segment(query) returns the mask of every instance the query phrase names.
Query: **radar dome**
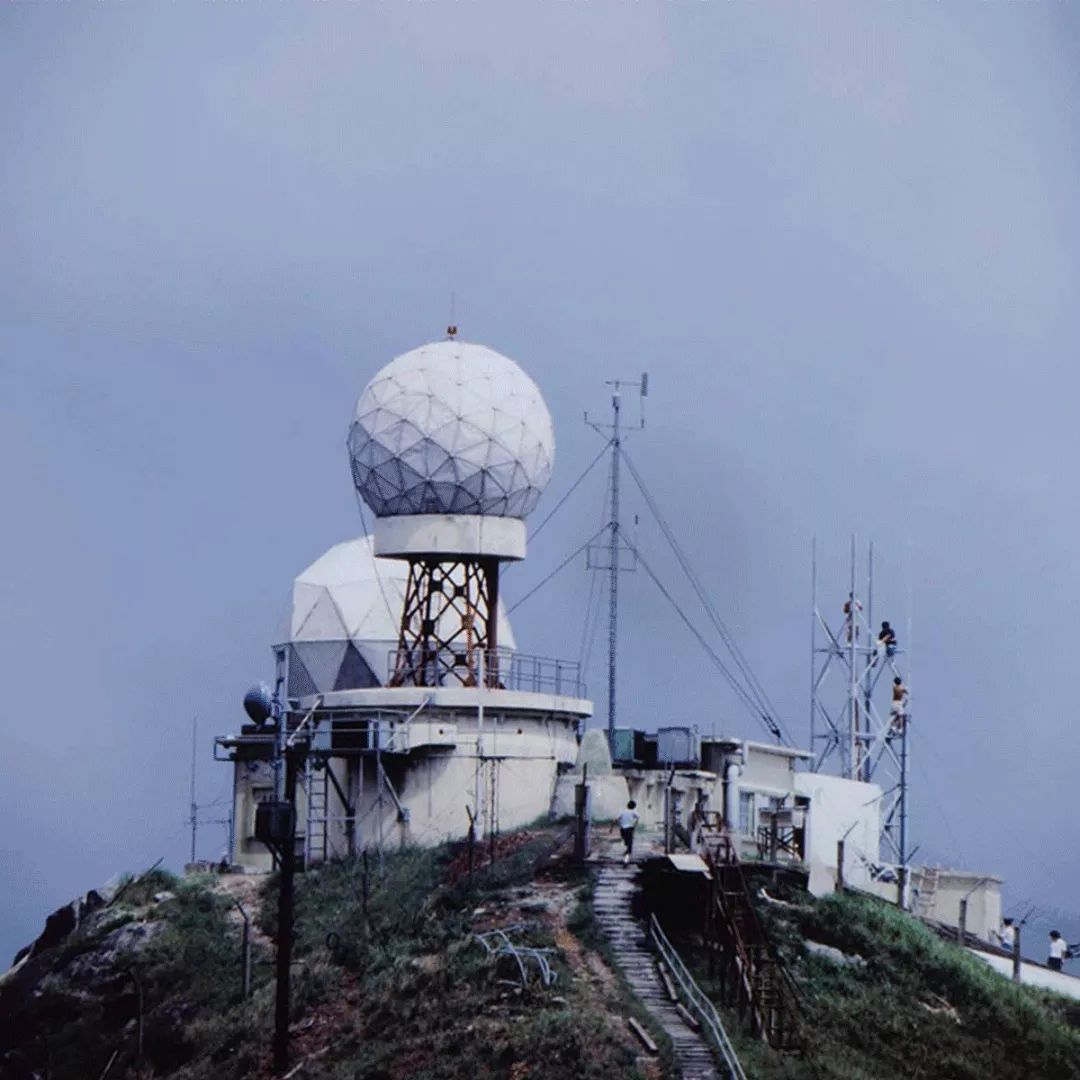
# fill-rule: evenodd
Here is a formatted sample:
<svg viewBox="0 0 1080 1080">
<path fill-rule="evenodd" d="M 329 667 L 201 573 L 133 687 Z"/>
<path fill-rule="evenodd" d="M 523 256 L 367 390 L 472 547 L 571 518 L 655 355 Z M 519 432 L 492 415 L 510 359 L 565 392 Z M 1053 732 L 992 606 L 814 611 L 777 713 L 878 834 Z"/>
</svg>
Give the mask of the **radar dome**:
<svg viewBox="0 0 1080 1080">
<path fill-rule="evenodd" d="M 464 514 L 525 518 L 534 508 L 551 475 L 554 456 L 554 436 L 551 418 L 538 386 L 511 359 L 483 346 L 454 339 L 428 344 L 397 357 L 374 377 L 359 399 L 348 438 L 353 480 L 359 494 L 378 517 L 424 514 Z"/>
</svg>

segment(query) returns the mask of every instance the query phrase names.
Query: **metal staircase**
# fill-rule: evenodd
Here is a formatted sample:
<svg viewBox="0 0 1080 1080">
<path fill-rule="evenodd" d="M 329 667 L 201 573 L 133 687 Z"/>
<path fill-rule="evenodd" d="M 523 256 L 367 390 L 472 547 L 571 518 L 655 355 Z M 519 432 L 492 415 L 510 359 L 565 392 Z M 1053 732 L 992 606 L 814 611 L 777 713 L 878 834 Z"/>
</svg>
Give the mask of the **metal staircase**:
<svg viewBox="0 0 1080 1080">
<path fill-rule="evenodd" d="M 704 856 L 713 877 L 712 894 L 706 925 L 706 938 L 709 948 L 711 974 L 718 977 L 724 1002 L 734 1006 L 753 1031 L 771 1046 L 783 1050 L 799 1050 L 803 1045 L 801 1030 L 802 1008 L 798 990 L 758 917 L 731 835 L 725 830 L 710 831 L 706 836 Z"/>
</svg>

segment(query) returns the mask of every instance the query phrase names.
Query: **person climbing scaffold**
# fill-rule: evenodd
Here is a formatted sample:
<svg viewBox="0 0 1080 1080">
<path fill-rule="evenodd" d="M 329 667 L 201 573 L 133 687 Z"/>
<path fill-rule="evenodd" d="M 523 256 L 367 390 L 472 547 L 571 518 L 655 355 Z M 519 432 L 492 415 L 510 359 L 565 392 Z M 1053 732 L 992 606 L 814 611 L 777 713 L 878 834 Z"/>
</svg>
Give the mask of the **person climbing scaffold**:
<svg viewBox="0 0 1080 1080">
<path fill-rule="evenodd" d="M 891 733 L 898 734 L 903 731 L 907 717 L 908 691 L 900 676 L 896 676 L 893 681 L 892 692 L 892 697 L 890 709 Z"/>
<path fill-rule="evenodd" d="M 890 659 L 895 655 L 897 648 L 897 640 L 895 632 L 888 621 L 883 621 L 877 638 L 877 643 L 875 653 L 875 661 L 883 652 L 886 657 Z"/>
<path fill-rule="evenodd" d="M 843 606 L 844 620 L 844 634 L 846 643 L 850 644 L 853 640 L 858 641 L 859 635 L 858 616 L 863 610 L 861 603 L 852 591 Z"/>
</svg>

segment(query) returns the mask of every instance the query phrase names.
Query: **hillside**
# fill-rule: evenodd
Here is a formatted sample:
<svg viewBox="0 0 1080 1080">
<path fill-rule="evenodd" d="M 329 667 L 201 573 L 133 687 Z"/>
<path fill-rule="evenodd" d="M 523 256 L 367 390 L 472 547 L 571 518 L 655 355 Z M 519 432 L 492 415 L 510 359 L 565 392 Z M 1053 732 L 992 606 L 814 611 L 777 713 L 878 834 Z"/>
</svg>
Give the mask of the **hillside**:
<svg viewBox="0 0 1080 1080">
<path fill-rule="evenodd" d="M 757 910 L 800 990 L 806 1050 L 802 1056 L 781 1055 L 745 1038 L 735 1015 L 720 1009 L 749 1076 L 763 1080 L 897 1080 L 943 1078 L 950 1080 L 1063 1080 L 1080 1077 L 1080 1033 L 1068 1022 L 1076 1013 L 1074 1002 L 1009 982 L 967 951 L 940 938 L 917 919 L 875 898 L 846 894 L 816 900 L 801 891 L 769 885 L 776 898 L 761 892 L 757 881 Z M 686 953 L 707 992 L 712 991 L 702 956 L 686 945 Z"/>
<path fill-rule="evenodd" d="M 628 1014 L 650 1023 L 600 956 L 573 931 L 590 936 L 580 897 L 588 891 L 587 875 L 554 851 L 566 830 L 543 827 L 503 838 L 494 867 L 478 868 L 470 884 L 466 859 L 446 847 L 388 854 L 382 876 L 372 858 L 366 877 L 363 861 L 330 865 L 298 878 L 293 1045 L 298 1077 L 400 1080 L 419 1076 L 553 1080 L 568 1076 L 659 1080 L 676 1075 L 667 1055 L 648 1059 L 626 1025 Z M 117 1053 L 107 1079 L 147 1077 L 205 1080 L 268 1076 L 273 996 L 271 950 L 265 938 L 255 944 L 254 993 L 248 1002 L 241 1000 L 240 921 L 226 890 L 237 882 L 206 875 L 179 880 L 157 871 L 128 890 L 115 905 L 99 910 L 66 942 L 32 959 L 0 987 L 0 1078 L 13 1080 L 48 1075 L 51 1080 L 97 1079 Z M 529 964 L 526 988 L 512 958 L 491 958 L 473 935 L 512 925 L 514 943 L 546 949 L 556 980 L 548 989 L 541 986 L 535 961 Z M 260 929 L 273 936 L 274 890 L 272 881 L 263 886 Z M 140 980 L 144 1007 L 143 1062 L 136 1066 L 138 997 L 130 972 Z"/>
<path fill-rule="evenodd" d="M 388 854 L 382 875 L 374 859 L 329 865 L 299 878 L 293 1026 L 294 1077 L 312 1080 L 442 1078 L 555 1080 L 566 1077 L 661 1080 L 678 1074 L 669 1046 L 613 969 L 591 910 L 591 873 L 569 863 L 562 829 L 544 826 L 502 838 L 494 865 L 477 869 L 470 882 L 465 856 L 448 847 Z M 67 1080 L 174 1077 L 178 1080 L 267 1079 L 272 1008 L 273 882 L 237 876 L 173 876 L 155 871 L 91 914 L 69 938 L 35 956 L 0 982 L 0 1078 Z M 896 1078 L 1080 1078 L 1080 1036 L 1066 1024 L 1063 1003 L 1008 983 L 955 946 L 941 941 L 915 920 L 875 901 L 846 895 L 818 901 L 791 889 L 773 899 L 759 897 L 760 911 L 801 990 L 807 1048 L 803 1055 L 780 1055 L 749 1039 L 732 1013 L 721 1010 L 750 1077 L 772 1080 L 892 1080 Z M 490 956 L 475 936 L 502 927 L 518 945 L 542 949 L 556 980 L 545 988 L 536 959 L 526 958 L 527 986 L 514 959 Z M 257 917 L 253 995 L 241 998 L 240 915 L 234 897 Z M 647 1055 L 626 1024 L 630 1015 L 646 1024 L 662 1047 L 659 1056 Z M 709 988 L 698 941 L 683 941 L 684 957 Z M 142 1000 L 142 1058 L 138 1060 L 140 992 Z"/>
</svg>

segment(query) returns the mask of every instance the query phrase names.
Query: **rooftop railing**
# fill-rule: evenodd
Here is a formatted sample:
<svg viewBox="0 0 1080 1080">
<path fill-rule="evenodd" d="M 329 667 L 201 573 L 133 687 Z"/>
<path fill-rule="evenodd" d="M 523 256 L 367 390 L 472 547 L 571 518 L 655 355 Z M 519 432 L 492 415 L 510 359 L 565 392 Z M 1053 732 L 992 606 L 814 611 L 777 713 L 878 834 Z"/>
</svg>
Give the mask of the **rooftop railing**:
<svg viewBox="0 0 1080 1080">
<path fill-rule="evenodd" d="M 578 662 L 524 654 L 507 649 L 486 650 L 478 649 L 415 649 L 393 650 L 389 655 L 387 686 L 450 687 L 454 686 L 473 687 L 484 685 L 489 688 L 583 698 L 587 693 Z"/>
</svg>

